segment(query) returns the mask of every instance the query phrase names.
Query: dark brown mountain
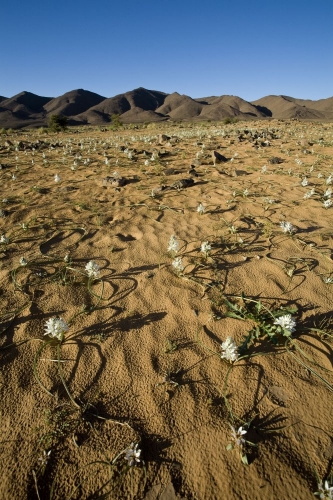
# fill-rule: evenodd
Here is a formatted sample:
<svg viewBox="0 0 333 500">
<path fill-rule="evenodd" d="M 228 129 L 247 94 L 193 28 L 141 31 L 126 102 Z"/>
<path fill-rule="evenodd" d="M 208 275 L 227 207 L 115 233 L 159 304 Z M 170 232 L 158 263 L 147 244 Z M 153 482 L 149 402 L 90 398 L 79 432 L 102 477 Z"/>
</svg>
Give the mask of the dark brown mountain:
<svg viewBox="0 0 333 500">
<path fill-rule="evenodd" d="M 291 97 L 281 95 L 281 96 L 270 95 L 255 101 L 252 101 L 252 104 L 264 112 L 270 111 L 272 118 L 286 119 L 294 118 L 316 120 L 316 119 L 327 120 L 333 120 L 333 98 L 324 99 L 316 101 L 296 99 Z"/>
<path fill-rule="evenodd" d="M 176 92 L 168 95 L 165 99 L 163 105 L 159 107 L 156 111 L 161 114 L 167 116 L 176 120 L 185 120 L 192 119 L 200 115 L 202 108 L 204 105 L 196 101 L 190 97 L 185 95 L 181 95 Z"/>
<path fill-rule="evenodd" d="M 148 90 L 141 87 L 139 88 L 104 100 L 83 113 L 82 113 L 75 117 L 75 121 L 94 124 L 110 122 L 110 117 L 114 114 L 124 115 L 121 121 L 128 122 L 127 120 L 133 117 L 133 121 L 143 122 L 148 120 L 146 112 L 140 119 L 140 114 L 139 110 L 143 111 L 155 111 L 164 101 L 167 94 L 157 91 Z M 156 121 L 162 118 L 158 115 L 149 115 L 155 119 L 149 121 Z M 137 110 L 128 114 L 128 112 L 134 109 Z"/>
<path fill-rule="evenodd" d="M 221 120 L 227 117 L 237 117 L 241 119 L 258 118 L 264 118 L 268 116 L 265 113 L 261 111 L 255 106 L 239 97 L 228 95 L 223 95 L 219 97 L 214 97 L 202 98 L 198 101 L 208 104 L 204 107 L 200 116 L 203 119 Z"/>
<path fill-rule="evenodd" d="M 43 119 L 44 110 L 43 106 L 49 102 L 52 98 L 48 97 L 42 97 L 29 92 L 24 91 L 12 97 L 2 100 L 0 104 L 0 127 L 18 128 L 34 124 L 36 126 L 38 126 L 45 121 Z"/>
<path fill-rule="evenodd" d="M 314 109 L 322 112 L 327 113 L 333 112 L 333 97 L 325 99 L 317 100 L 318 101 L 308 100 L 298 99 L 290 97 L 282 96 L 284 97 L 290 101 L 292 101 L 297 104 L 304 107 L 304 106 L 310 109 Z"/>
<path fill-rule="evenodd" d="M 49 97 L 42 97 L 35 94 L 28 92 L 24 91 L 11 98 L 5 99 L 1 102 L 1 106 L 14 112 L 22 112 L 27 114 L 38 113 L 43 111 L 43 106 L 47 104 L 53 98 Z"/>
<path fill-rule="evenodd" d="M 248 102 L 236 96 L 225 95 L 205 97 L 194 99 L 186 95 L 182 95 L 176 92 L 169 94 L 140 87 L 131 91 L 108 98 L 86 90 L 80 89 L 74 90 L 56 98 L 38 96 L 29 92 L 22 92 L 11 98 L 0 97 L 0 127 L 13 128 L 46 126 L 49 117 L 53 114 L 62 114 L 69 117 L 69 124 L 89 124 L 96 125 L 109 123 L 113 114 L 120 115 L 120 120 L 124 123 L 169 120 L 188 120 L 192 121 L 217 120 L 222 120 L 229 117 L 236 117 L 243 120 L 250 119 L 264 119 L 271 118 L 287 119 L 294 118 L 316 120 L 333 120 L 333 97 L 316 101 L 299 99 L 282 95 L 278 96 L 267 96 L 252 102 Z"/>
<path fill-rule="evenodd" d="M 44 108 L 47 114 L 60 114 L 64 115 L 68 117 L 74 116 L 82 113 L 86 111 L 90 108 L 98 104 L 106 99 L 106 98 L 95 93 L 81 89 L 77 89 L 66 93 L 59 97 L 54 98 L 47 103 Z"/>
</svg>

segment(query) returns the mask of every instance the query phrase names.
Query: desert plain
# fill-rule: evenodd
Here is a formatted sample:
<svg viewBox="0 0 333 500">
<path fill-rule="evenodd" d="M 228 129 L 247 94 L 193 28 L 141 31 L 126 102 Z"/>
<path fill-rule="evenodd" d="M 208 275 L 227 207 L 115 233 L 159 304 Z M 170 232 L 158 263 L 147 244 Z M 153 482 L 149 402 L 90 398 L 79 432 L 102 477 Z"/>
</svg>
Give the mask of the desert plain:
<svg viewBox="0 0 333 500">
<path fill-rule="evenodd" d="M 333 457 L 332 424 L 332 376 L 333 204 L 333 123 L 273 119 L 232 122 L 168 122 L 111 128 L 75 127 L 59 133 L 37 130 L 3 131 L 0 137 L 1 190 L 0 223 L 1 371 L 0 375 L 1 453 L 1 499 L 48 499 L 237 500 L 312 499 L 332 474 Z M 44 333 L 55 318 L 60 318 L 69 326 L 58 339 Z M 233 344 L 233 356 L 227 356 L 226 342 Z"/>
</svg>

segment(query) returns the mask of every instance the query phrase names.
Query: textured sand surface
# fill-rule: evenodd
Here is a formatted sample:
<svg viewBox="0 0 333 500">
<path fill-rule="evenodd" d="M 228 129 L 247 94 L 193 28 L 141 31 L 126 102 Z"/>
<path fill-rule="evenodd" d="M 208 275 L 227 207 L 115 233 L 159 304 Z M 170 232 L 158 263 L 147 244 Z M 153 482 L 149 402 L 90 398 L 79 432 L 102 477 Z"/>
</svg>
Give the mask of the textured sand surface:
<svg viewBox="0 0 333 500">
<path fill-rule="evenodd" d="M 62 499 L 182 499 L 305 500 L 313 498 L 319 480 L 328 478 L 332 465 L 332 373 L 333 207 L 324 208 L 333 168 L 333 124 L 272 121 L 216 125 L 163 125 L 115 132 L 90 129 L 47 135 L 23 132 L 0 137 L 1 216 L 0 233 L 10 240 L 0 244 L 1 352 L 0 356 L 1 466 L 0 498 L 6 499 L 45 498 Z M 221 358 L 221 344 L 230 335 L 239 347 L 256 321 L 227 317 L 226 301 L 251 308 L 258 299 L 270 310 L 294 306 L 297 328 L 290 339 L 280 336 L 277 345 L 262 335 L 242 353 L 244 358 L 232 364 Z M 49 345 L 36 354 L 48 337 L 44 336 L 44 322 L 57 315 L 71 324 L 60 347 Z M 232 441 L 231 425 L 248 430 L 244 438 L 257 446 L 243 445 L 250 465 L 241 463 L 239 448 L 226 451 Z M 140 464 L 127 470 L 123 453 L 112 467 L 111 461 L 133 442 L 142 450 Z M 173 255 L 167 250 L 171 234 L 178 238 L 184 271 L 178 276 L 172 265 Z M 182 190 L 169 188 L 178 180 L 191 178 L 188 171 L 196 159 L 194 184 Z M 85 265 L 92 259 L 100 268 L 100 278 L 88 281 Z M 213 164 L 211 151 L 217 151 L 229 161 Z M 125 177 L 124 187 L 117 187 L 105 177 Z M 295 228 L 292 234 L 284 233 L 279 223 L 289 221 Z M 208 257 L 199 251 L 203 241 L 212 245 Z M 204 205 L 204 214 L 197 213 L 198 204 Z M 170 139 L 157 139 L 162 132 Z M 29 264 L 19 265 L 22 256 Z M 314 195 L 303 198 L 313 188 Z"/>
</svg>

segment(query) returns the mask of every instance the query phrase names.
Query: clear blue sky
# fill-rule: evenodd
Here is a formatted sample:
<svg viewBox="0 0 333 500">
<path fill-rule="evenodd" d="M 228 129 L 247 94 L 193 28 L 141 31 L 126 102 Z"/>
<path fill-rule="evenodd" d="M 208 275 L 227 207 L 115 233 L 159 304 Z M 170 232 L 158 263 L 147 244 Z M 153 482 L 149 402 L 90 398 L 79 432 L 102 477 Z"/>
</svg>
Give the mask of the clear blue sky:
<svg viewBox="0 0 333 500">
<path fill-rule="evenodd" d="M 333 0 L 102 0 L 4 0 L 1 6 L 0 47 L 0 95 L 10 97 L 24 90 L 45 96 L 55 97 L 74 89 L 83 88 L 108 97 L 139 87 L 171 93 L 175 91 L 195 97 L 229 94 L 251 101 L 270 94 L 282 94 L 300 98 L 319 99 L 333 96 Z"/>
</svg>

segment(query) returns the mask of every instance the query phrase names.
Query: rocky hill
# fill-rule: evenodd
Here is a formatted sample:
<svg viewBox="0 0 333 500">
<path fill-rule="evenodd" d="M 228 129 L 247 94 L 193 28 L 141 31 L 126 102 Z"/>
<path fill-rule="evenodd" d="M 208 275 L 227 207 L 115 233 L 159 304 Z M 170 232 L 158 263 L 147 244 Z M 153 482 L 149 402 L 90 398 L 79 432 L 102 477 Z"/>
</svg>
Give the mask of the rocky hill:
<svg viewBox="0 0 333 500">
<path fill-rule="evenodd" d="M 37 127 L 47 125 L 49 117 L 54 114 L 59 114 L 67 116 L 71 125 L 101 125 L 110 123 L 113 115 L 120 115 L 120 121 L 124 123 L 133 123 L 137 122 L 171 120 L 201 121 L 210 120 L 215 121 L 227 118 L 249 119 L 266 119 L 270 118 L 287 119 L 295 118 L 313 120 L 333 120 L 333 97 L 316 101 L 299 99 L 282 95 L 278 96 L 272 95 L 250 102 L 236 96 L 224 95 L 199 98 L 194 99 L 189 96 L 180 94 L 176 92 L 169 94 L 140 87 L 131 91 L 108 98 L 86 90 L 80 89 L 74 90 L 57 97 L 44 97 L 24 91 L 10 98 L 0 96 L 0 127 L 10 128 Z"/>
</svg>

